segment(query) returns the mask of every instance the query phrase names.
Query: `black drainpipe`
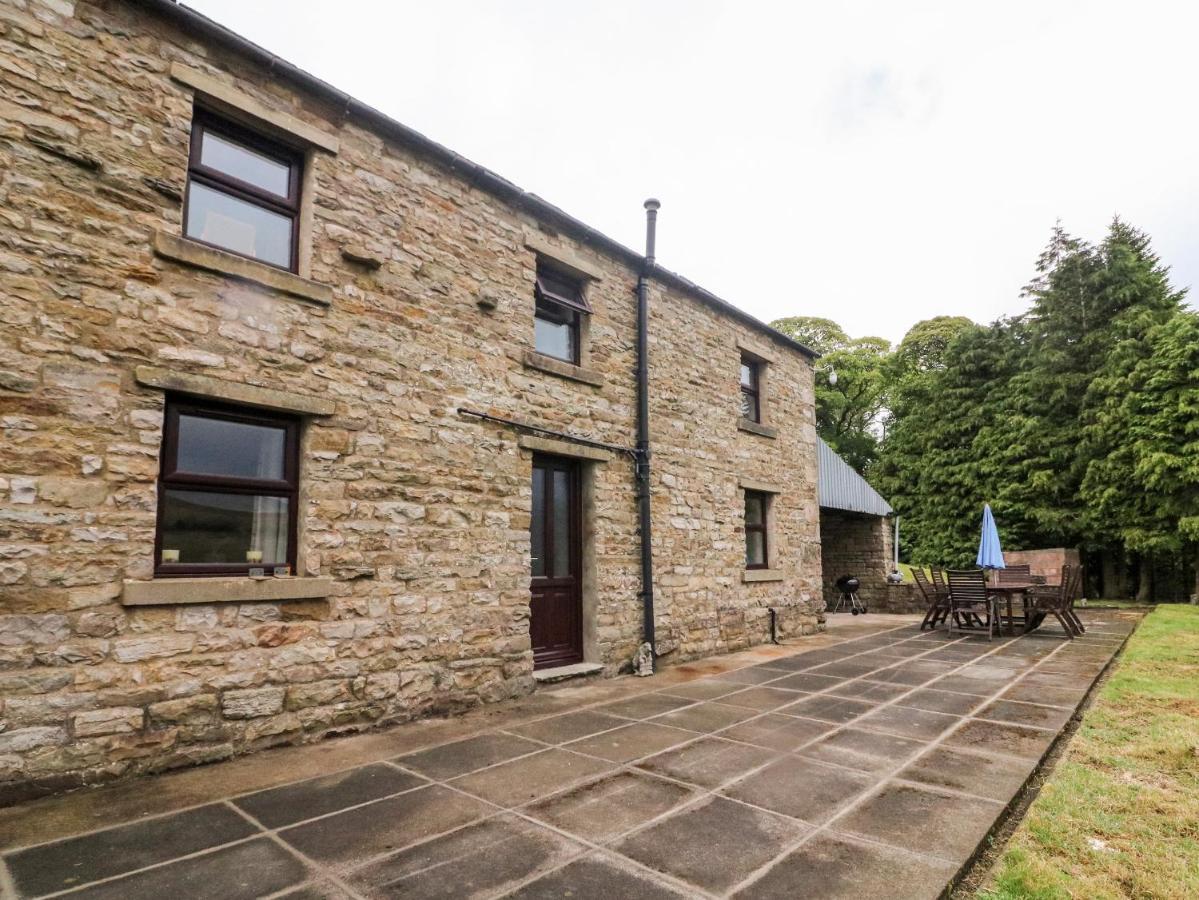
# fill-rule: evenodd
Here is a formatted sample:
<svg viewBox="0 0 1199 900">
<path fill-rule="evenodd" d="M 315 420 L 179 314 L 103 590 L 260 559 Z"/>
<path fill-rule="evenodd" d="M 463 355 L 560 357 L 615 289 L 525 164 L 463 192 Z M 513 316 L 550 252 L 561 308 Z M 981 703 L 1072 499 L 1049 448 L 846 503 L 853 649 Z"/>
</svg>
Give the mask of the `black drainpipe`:
<svg viewBox="0 0 1199 900">
<path fill-rule="evenodd" d="M 649 416 L 648 280 L 655 264 L 656 218 L 660 203 L 655 199 L 647 199 L 644 205 L 647 215 L 645 256 L 637 286 L 637 419 L 636 474 L 638 489 L 641 566 L 641 597 L 643 609 L 643 641 L 649 644 L 652 653 L 656 655 L 653 575 L 650 462 L 651 458 Z"/>
</svg>

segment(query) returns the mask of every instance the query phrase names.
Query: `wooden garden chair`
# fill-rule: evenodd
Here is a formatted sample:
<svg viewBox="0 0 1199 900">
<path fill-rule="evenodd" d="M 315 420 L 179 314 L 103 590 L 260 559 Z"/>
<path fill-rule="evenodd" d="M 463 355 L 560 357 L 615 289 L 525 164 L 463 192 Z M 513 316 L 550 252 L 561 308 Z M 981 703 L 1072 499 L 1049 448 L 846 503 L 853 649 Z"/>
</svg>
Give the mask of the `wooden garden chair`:
<svg viewBox="0 0 1199 900">
<path fill-rule="evenodd" d="M 993 638 L 998 629 L 999 618 L 993 597 L 988 593 L 985 573 L 979 569 L 967 570 L 948 570 L 947 577 L 950 594 L 950 606 L 949 627 L 950 633 L 986 631 L 989 641 Z"/>
<path fill-rule="evenodd" d="M 948 612 L 948 602 L 950 591 L 944 570 L 934 568 L 930 569 L 932 583 L 937 594 L 942 597 Z M 976 627 L 982 627 L 982 620 L 977 616 L 964 613 L 968 625 L 972 624 Z M 945 617 L 941 617 L 943 622 Z"/>
<path fill-rule="evenodd" d="M 1057 585 L 1040 585 L 1031 587 L 1026 595 L 1027 615 L 1026 632 L 1035 629 L 1049 615 L 1053 615 L 1059 622 L 1070 639 L 1082 634 L 1081 624 L 1070 608 L 1075 592 L 1081 584 L 1081 567 L 1063 565 L 1061 575 L 1061 583 Z"/>
<path fill-rule="evenodd" d="M 997 570 L 998 580 L 999 584 L 1018 584 L 1029 583 L 1033 581 L 1030 565 L 1017 565 Z"/>
<path fill-rule="evenodd" d="M 946 619 L 949 614 L 948 591 L 938 591 L 936 587 L 929 579 L 921 568 L 912 568 L 912 574 L 927 604 L 927 611 L 919 629 L 934 628 Z"/>
</svg>

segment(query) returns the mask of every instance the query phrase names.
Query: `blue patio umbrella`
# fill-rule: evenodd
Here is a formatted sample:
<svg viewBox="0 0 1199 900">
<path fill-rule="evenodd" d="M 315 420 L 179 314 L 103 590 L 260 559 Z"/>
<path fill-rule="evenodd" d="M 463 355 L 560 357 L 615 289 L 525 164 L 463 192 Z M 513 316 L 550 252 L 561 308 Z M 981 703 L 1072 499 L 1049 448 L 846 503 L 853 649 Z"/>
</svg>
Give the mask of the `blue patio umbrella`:
<svg viewBox="0 0 1199 900">
<path fill-rule="evenodd" d="M 991 508 L 986 503 L 983 513 L 980 542 L 976 563 L 979 567 L 986 569 L 1001 569 L 1006 568 L 1002 552 L 997 528 Z"/>
</svg>

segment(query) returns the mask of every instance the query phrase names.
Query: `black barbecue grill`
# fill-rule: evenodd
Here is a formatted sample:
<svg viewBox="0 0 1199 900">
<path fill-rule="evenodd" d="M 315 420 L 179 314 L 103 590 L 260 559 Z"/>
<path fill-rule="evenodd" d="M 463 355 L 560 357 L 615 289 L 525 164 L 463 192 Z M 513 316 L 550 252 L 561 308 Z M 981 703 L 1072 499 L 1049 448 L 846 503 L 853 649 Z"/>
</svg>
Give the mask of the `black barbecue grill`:
<svg viewBox="0 0 1199 900">
<path fill-rule="evenodd" d="M 847 605 L 852 615 L 864 614 L 868 611 L 866 605 L 860 601 L 857 592 L 860 587 L 860 581 L 855 575 L 844 575 L 836 580 L 835 585 L 839 592 L 838 598 L 831 612 L 839 612 Z"/>
</svg>

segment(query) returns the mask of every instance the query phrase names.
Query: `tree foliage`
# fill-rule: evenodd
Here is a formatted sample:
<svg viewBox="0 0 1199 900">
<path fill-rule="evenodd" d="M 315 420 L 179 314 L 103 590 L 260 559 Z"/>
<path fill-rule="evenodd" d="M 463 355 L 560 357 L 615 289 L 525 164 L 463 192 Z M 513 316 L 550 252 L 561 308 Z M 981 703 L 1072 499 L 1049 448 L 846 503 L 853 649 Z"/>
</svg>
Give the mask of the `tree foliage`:
<svg viewBox="0 0 1199 900">
<path fill-rule="evenodd" d="M 814 317 L 790 317 L 771 322 L 772 326 L 823 355 L 817 366 L 815 389 L 817 429 L 821 437 L 852 466 L 860 472 L 869 470 L 877 456 L 887 401 L 887 388 L 890 382 L 889 363 L 891 348 L 889 341 L 876 337 L 852 338 L 836 323 L 829 319 Z M 835 372 L 835 384 L 830 376 Z"/>
</svg>

